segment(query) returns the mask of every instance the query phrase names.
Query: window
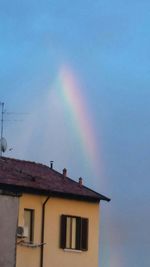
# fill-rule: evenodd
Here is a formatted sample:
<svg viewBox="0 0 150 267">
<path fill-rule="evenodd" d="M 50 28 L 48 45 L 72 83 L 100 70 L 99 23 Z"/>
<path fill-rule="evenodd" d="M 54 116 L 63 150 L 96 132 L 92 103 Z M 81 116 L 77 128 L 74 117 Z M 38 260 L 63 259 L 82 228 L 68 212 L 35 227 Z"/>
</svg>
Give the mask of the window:
<svg viewBox="0 0 150 267">
<path fill-rule="evenodd" d="M 77 217 L 68 215 L 61 215 L 60 234 L 60 247 L 63 248 L 70 249 L 81 250 L 85 251 L 88 250 L 88 219 L 86 218 Z"/>
<path fill-rule="evenodd" d="M 24 231 L 25 241 L 28 242 L 32 243 L 33 241 L 33 231 L 34 215 L 34 210 L 30 209 L 24 209 Z"/>
</svg>

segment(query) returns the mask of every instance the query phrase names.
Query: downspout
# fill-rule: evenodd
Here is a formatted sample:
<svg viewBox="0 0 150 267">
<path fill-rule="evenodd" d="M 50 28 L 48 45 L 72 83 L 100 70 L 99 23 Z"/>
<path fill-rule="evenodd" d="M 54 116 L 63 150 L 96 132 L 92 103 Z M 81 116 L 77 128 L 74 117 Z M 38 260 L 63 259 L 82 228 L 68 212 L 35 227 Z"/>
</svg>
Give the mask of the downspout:
<svg viewBox="0 0 150 267">
<path fill-rule="evenodd" d="M 44 202 L 42 206 L 42 213 L 41 228 L 41 245 L 42 243 L 41 248 L 40 263 L 40 267 L 43 267 L 43 262 L 44 248 L 44 237 L 45 223 L 45 208 L 46 204 L 50 198 L 50 196 L 48 196 Z"/>
</svg>

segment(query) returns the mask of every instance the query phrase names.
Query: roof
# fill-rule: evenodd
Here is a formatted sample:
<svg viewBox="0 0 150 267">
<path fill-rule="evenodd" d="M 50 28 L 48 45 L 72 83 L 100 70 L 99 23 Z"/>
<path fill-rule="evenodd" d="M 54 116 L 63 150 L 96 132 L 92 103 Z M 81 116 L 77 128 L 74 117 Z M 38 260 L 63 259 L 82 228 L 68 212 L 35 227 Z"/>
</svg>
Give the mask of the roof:
<svg viewBox="0 0 150 267">
<path fill-rule="evenodd" d="M 110 199 L 105 196 L 98 193 L 90 189 L 67 177 L 53 169 L 45 165 L 33 162 L 15 159 L 11 158 L 1 157 L 0 160 L 0 189 L 13 192 L 20 193 L 28 193 L 42 195 L 46 195 L 50 196 L 67 198 L 72 199 L 76 199 L 94 202 L 98 202 L 101 200 L 110 201 Z"/>
</svg>

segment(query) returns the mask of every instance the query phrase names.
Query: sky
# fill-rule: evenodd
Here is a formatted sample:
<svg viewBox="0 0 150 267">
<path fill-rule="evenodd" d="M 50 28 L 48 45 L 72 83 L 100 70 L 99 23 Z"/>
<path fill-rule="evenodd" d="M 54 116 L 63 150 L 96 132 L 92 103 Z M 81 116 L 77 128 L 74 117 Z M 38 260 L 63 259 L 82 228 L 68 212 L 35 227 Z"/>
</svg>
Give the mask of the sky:
<svg viewBox="0 0 150 267">
<path fill-rule="evenodd" d="M 64 0 L 20 1 L 0 0 L 0 101 L 5 103 L 4 126 L 4 136 L 7 140 L 8 146 L 5 156 L 34 161 L 49 165 L 50 160 L 54 160 L 54 168 L 61 172 L 65 166 L 68 171 L 68 175 L 76 180 L 82 176 L 85 185 L 111 198 L 111 203 L 101 202 L 100 245 L 100 267 L 149 267 L 150 257 L 149 251 L 150 245 L 150 216 L 149 212 L 150 196 L 150 181 L 149 177 L 150 169 L 149 153 L 150 147 L 150 125 L 149 121 L 150 105 L 150 1 L 128 0 L 124 1 L 114 0 L 96 1 L 86 0 L 74 1 Z"/>
</svg>

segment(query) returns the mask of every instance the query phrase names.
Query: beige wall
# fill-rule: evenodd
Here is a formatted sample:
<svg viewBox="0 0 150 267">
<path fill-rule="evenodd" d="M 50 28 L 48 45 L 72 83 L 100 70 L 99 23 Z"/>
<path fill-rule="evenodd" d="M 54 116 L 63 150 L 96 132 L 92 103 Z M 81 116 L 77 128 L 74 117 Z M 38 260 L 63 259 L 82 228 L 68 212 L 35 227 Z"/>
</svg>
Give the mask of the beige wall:
<svg viewBox="0 0 150 267">
<path fill-rule="evenodd" d="M 0 195 L 0 235 L 1 239 L 0 246 L 0 267 L 14 267 L 15 265 L 15 261 L 16 243 L 16 231 L 17 227 L 18 211 L 18 197 L 2 195 Z"/>
<path fill-rule="evenodd" d="M 45 241 L 46 245 L 44 247 L 44 262 L 43 267 L 85 267 L 98 267 L 98 247 L 99 225 L 99 205 L 96 203 L 92 203 L 80 201 L 60 199 L 56 198 L 50 198 L 46 204 L 45 215 Z M 60 215 L 65 214 L 79 216 L 89 218 L 89 242 L 88 251 L 82 252 L 65 251 L 59 248 L 60 230 Z M 24 217 L 24 208 L 28 208 L 35 209 L 35 220 L 34 239 L 34 243 L 40 243 L 41 233 L 41 218 L 42 204 L 46 198 L 46 197 L 33 196 L 29 195 L 23 195 L 20 199 L 19 225 L 23 225 Z M 40 267 L 40 248 L 35 248 L 25 247 L 18 245 L 17 250 L 17 267 Z"/>
<path fill-rule="evenodd" d="M 24 196 L 20 197 L 19 208 L 19 216 L 18 225 L 20 226 L 24 226 L 24 209 L 26 208 L 35 210 L 34 223 L 34 243 L 35 243 L 39 244 L 41 239 L 41 216 L 42 204 L 45 198 L 43 198 L 38 196 L 26 195 L 22 195 Z M 40 248 L 34 248 L 17 245 L 17 252 L 16 267 L 38 267 L 40 266 L 39 261 L 40 263 Z M 18 243 L 20 240 L 21 239 L 18 239 Z"/>
</svg>

